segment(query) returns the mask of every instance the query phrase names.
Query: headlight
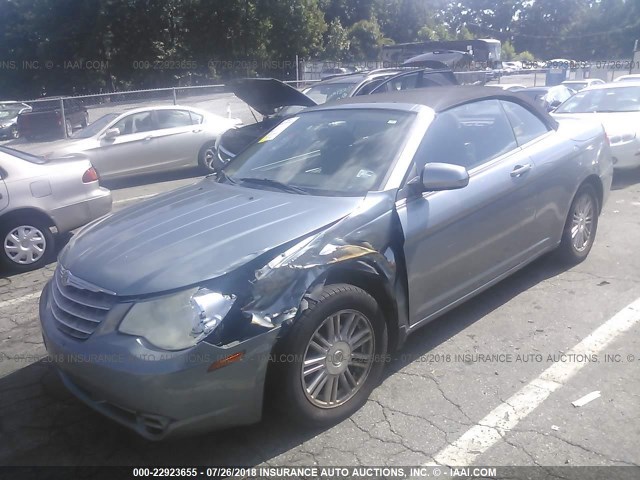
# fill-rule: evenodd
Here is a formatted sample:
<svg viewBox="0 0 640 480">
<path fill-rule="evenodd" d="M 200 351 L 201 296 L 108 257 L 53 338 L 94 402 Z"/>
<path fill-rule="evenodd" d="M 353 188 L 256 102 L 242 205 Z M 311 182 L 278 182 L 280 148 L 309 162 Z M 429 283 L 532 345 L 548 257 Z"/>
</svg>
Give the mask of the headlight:
<svg viewBox="0 0 640 480">
<path fill-rule="evenodd" d="M 194 346 L 214 331 L 232 307 L 236 297 L 232 295 L 225 295 L 203 288 L 185 291 L 155 300 L 137 303 L 132 307 L 118 328 L 120 332 L 143 337 L 156 347 L 167 350 L 181 350 Z"/>
</svg>

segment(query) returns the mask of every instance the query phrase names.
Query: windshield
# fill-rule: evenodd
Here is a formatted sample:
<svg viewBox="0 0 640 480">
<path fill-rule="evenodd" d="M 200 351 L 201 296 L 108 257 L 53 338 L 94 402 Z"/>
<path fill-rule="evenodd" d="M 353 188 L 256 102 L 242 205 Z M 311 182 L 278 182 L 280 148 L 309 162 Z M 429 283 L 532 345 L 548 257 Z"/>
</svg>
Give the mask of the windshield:
<svg viewBox="0 0 640 480">
<path fill-rule="evenodd" d="M 583 91 L 579 92 L 562 104 L 556 111 L 556 113 L 576 113 L 599 112 L 636 112 L 640 111 L 640 86 L 631 86 L 627 87 L 599 89 Z"/>
<path fill-rule="evenodd" d="M 0 119 L 4 119 L 16 117 L 19 114 L 20 108 L 3 106 L 4 107 L 0 107 Z"/>
<path fill-rule="evenodd" d="M 339 100 L 348 97 L 356 84 L 354 83 L 334 83 L 330 84 L 319 84 L 304 90 L 303 93 L 312 99 L 316 104 L 321 105 L 325 103 Z M 296 114 L 307 107 L 297 106 L 289 106 L 281 109 L 277 115 L 282 117 Z"/>
<path fill-rule="evenodd" d="M 285 120 L 233 160 L 225 169 L 223 178 L 255 188 L 268 188 L 277 187 L 274 182 L 281 184 L 281 190 L 299 189 L 311 194 L 347 196 L 362 195 L 369 191 L 379 189 L 403 145 L 414 114 L 390 110 L 357 109 L 353 110 L 342 109 L 302 113 L 298 116 Z"/>
<path fill-rule="evenodd" d="M 117 113 L 111 113 L 113 114 L 108 114 L 91 123 L 86 127 L 73 133 L 70 138 L 78 139 L 82 139 L 91 137 L 97 134 L 110 123 L 120 115 Z"/>
<path fill-rule="evenodd" d="M 571 88 L 575 90 L 580 90 L 586 87 L 588 83 L 584 82 L 563 82 L 563 83 L 566 87 Z"/>
</svg>

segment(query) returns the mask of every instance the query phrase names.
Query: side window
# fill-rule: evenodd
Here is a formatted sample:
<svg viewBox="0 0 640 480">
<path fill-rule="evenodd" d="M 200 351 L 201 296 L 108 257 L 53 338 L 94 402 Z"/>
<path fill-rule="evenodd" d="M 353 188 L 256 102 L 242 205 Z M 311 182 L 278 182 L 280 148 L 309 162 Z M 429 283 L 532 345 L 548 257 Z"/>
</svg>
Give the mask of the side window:
<svg viewBox="0 0 640 480">
<path fill-rule="evenodd" d="M 156 110 L 156 117 L 158 125 L 158 129 L 165 129 L 188 126 L 192 125 L 190 112 L 183 110 Z"/>
<path fill-rule="evenodd" d="M 405 90 L 417 88 L 419 79 L 419 72 L 403 75 L 389 79 L 386 83 L 382 85 L 376 93 L 400 91 Z"/>
<path fill-rule="evenodd" d="M 523 145 L 547 133 L 549 129 L 538 117 L 522 106 L 512 102 L 506 101 L 501 101 L 507 116 L 513 128 L 518 144 Z"/>
<path fill-rule="evenodd" d="M 355 96 L 366 95 L 370 94 L 373 90 L 381 84 L 385 79 L 386 78 L 380 78 L 371 81 L 368 83 L 362 86 L 355 94 Z"/>
<path fill-rule="evenodd" d="M 497 100 L 485 100 L 459 106 L 438 114 L 429 128 L 416 154 L 416 163 L 420 170 L 427 162 L 432 163 L 436 162 L 460 165 L 470 170 L 518 147 L 510 124 L 502 108 Z"/>
<path fill-rule="evenodd" d="M 142 112 L 133 114 L 123 118 L 112 127 L 117 128 L 120 130 L 121 135 L 125 135 L 150 131 L 154 129 L 153 118 L 152 120 L 151 112 Z"/>
</svg>

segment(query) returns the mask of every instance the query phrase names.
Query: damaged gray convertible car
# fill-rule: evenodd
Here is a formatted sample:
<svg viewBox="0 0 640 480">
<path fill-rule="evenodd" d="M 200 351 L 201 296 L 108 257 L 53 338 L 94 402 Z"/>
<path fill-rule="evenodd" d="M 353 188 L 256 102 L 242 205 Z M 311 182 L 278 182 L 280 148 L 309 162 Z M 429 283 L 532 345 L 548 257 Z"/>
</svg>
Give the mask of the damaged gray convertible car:
<svg viewBox="0 0 640 480">
<path fill-rule="evenodd" d="M 57 271 L 40 298 L 40 314 L 45 342 L 66 387 L 91 407 L 150 439 L 260 421 L 265 401 L 273 401 L 289 418 L 312 425 L 327 425 L 345 418 L 362 406 L 378 381 L 389 352 L 401 346 L 409 333 L 511 274 L 546 252 L 557 249 L 563 259 L 577 263 L 587 256 L 595 238 L 599 213 L 611 187 L 612 167 L 608 143 L 600 124 L 570 120 L 559 123 L 516 94 L 477 87 L 445 87 L 364 97 L 310 109 L 285 120 L 211 177 L 95 221 L 76 235 L 60 255 Z"/>
</svg>

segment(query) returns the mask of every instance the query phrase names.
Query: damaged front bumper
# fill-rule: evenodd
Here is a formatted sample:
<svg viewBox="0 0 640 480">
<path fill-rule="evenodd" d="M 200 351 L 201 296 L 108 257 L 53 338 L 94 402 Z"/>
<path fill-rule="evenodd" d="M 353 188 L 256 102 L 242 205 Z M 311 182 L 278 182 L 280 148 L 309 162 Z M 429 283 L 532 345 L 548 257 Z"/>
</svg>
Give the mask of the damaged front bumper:
<svg viewBox="0 0 640 480">
<path fill-rule="evenodd" d="M 188 434 L 254 423 L 261 419 L 266 371 L 279 328 L 274 328 L 252 338 L 223 347 L 215 346 L 203 341 L 193 348 L 177 352 L 168 352 L 151 348 L 138 338 L 120 333 L 116 330 L 97 331 L 86 340 L 76 340 L 59 330 L 51 312 L 51 284 L 45 287 L 40 300 L 40 315 L 44 340 L 48 353 L 66 387 L 77 397 L 92 408 L 150 440 L 157 440 L 178 434 Z M 110 315 L 118 316 L 122 313 L 116 308 Z M 227 358 L 240 359 L 231 363 L 224 363 Z"/>
</svg>

